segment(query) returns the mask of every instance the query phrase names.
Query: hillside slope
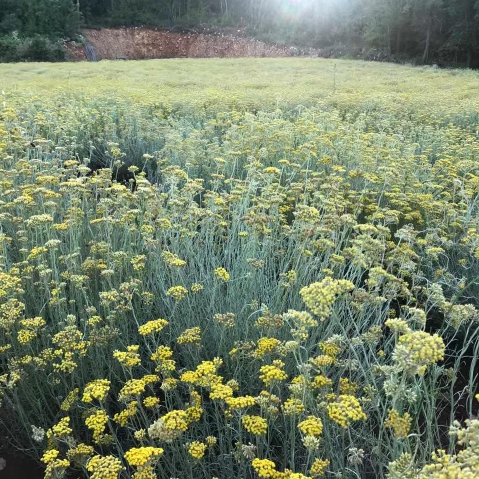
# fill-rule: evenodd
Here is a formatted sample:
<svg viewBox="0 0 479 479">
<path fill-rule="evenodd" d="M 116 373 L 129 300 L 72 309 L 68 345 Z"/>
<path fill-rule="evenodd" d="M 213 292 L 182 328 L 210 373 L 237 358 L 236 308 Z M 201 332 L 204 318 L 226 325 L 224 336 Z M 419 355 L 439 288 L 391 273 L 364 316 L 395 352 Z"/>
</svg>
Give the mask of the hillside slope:
<svg viewBox="0 0 479 479">
<path fill-rule="evenodd" d="M 185 57 L 196 58 L 219 57 L 275 57 L 298 56 L 300 52 L 295 47 L 284 47 L 268 44 L 249 38 L 227 34 L 195 33 L 183 33 L 143 28 L 133 28 L 111 29 L 107 28 L 99 30 L 85 29 L 82 33 L 89 48 L 93 47 L 97 59 L 116 59 L 120 58 L 135 59 L 174 58 Z M 85 48 L 70 44 L 68 48 L 73 57 L 78 60 L 86 60 Z"/>
</svg>

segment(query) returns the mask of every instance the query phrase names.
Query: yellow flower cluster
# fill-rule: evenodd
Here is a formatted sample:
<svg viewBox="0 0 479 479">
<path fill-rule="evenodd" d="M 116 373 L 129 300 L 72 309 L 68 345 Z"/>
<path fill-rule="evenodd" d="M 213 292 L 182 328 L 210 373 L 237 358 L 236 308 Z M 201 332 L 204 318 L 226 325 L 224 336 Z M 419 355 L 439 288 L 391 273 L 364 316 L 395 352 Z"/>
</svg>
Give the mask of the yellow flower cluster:
<svg viewBox="0 0 479 479">
<path fill-rule="evenodd" d="M 407 412 L 402 415 L 398 414 L 400 413 L 394 409 L 390 409 L 388 412 L 388 416 L 384 423 L 384 427 L 393 429 L 395 438 L 406 438 L 408 435 L 410 430 L 412 419 L 409 413 Z"/>
<path fill-rule="evenodd" d="M 153 353 L 151 355 L 150 359 L 153 361 L 158 362 L 158 370 L 165 375 L 175 370 L 176 366 L 176 362 L 172 359 L 173 355 L 173 351 L 169 347 L 165 346 L 159 346 L 157 350 Z"/>
<path fill-rule="evenodd" d="M 178 344 L 197 344 L 201 342 L 201 330 L 199 327 L 196 327 L 185 330 L 177 339 Z"/>
<path fill-rule="evenodd" d="M 338 296 L 351 290 L 354 288 L 354 284 L 347 280 L 335 280 L 327 277 L 320 282 L 314 283 L 301 289 L 300 293 L 303 300 L 311 311 L 318 317 L 320 321 L 324 321 L 329 317 L 332 306 Z"/>
<path fill-rule="evenodd" d="M 330 356 L 334 358 L 339 355 L 341 351 L 341 347 L 338 345 L 331 342 L 328 342 L 324 341 L 318 344 L 322 351 L 325 355 Z"/>
<path fill-rule="evenodd" d="M 316 458 L 313 463 L 311 467 L 310 472 L 311 476 L 316 477 L 314 478 L 323 476 L 326 471 L 326 468 L 329 466 L 330 462 L 329 460 L 324 460 L 317 458 Z"/>
<path fill-rule="evenodd" d="M 340 378 L 339 381 L 339 390 L 340 394 L 354 396 L 358 387 L 358 385 L 347 378 Z"/>
<path fill-rule="evenodd" d="M 90 474 L 90 479 L 117 479 L 120 472 L 124 469 L 120 460 L 113 456 L 104 456 L 96 455 L 89 461 L 86 467 L 87 470 Z"/>
<path fill-rule="evenodd" d="M 140 356 L 138 352 L 140 346 L 136 345 L 131 345 L 127 347 L 127 351 L 117 351 L 119 350 L 114 351 L 113 356 L 116 359 L 124 366 L 130 368 L 140 364 L 141 362 Z"/>
<path fill-rule="evenodd" d="M 324 387 L 331 386 L 332 382 L 332 380 L 323 375 L 317 375 L 312 379 L 311 383 L 311 387 L 314 389 L 319 389 Z"/>
<path fill-rule="evenodd" d="M 143 405 L 147 408 L 151 408 L 157 406 L 159 403 L 159 398 L 151 396 L 147 397 L 143 400 Z"/>
<path fill-rule="evenodd" d="M 163 260 L 168 266 L 172 267 L 176 267 L 180 268 L 185 266 L 187 262 L 181 259 L 177 256 L 177 255 L 167 251 L 163 251 L 161 255 Z"/>
<path fill-rule="evenodd" d="M 385 327 L 386 325 L 391 331 L 400 333 L 404 334 L 410 331 L 409 325 L 408 325 L 407 321 L 401 319 L 391 318 L 393 319 L 388 319 L 385 323 Z"/>
<path fill-rule="evenodd" d="M 71 391 L 68 394 L 60 406 L 60 409 L 65 412 L 69 411 L 75 402 L 78 400 L 80 391 L 79 388 L 76 388 Z"/>
<path fill-rule="evenodd" d="M 270 386 L 272 383 L 285 380 L 288 377 L 286 373 L 283 369 L 285 363 L 279 360 L 275 360 L 272 365 L 265 365 L 260 368 L 260 378 L 266 386 Z"/>
<path fill-rule="evenodd" d="M 135 416 L 137 414 L 138 408 L 137 410 L 138 402 L 136 401 L 131 401 L 127 406 L 127 408 L 117 413 L 113 416 L 113 420 L 121 426 L 124 427 L 128 422 L 130 418 Z"/>
<path fill-rule="evenodd" d="M 59 451 L 55 449 L 50 449 L 45 452 L 42 457 L 41 460 L 43 463 L 47 464 L 53 461 L 58 458 L 59 452 Z"/>
<path fill-rule="evenodd" d="M 45 445 L 46 479 L 57 479 L 82 472 L 95 479 L 242 475 L 280 479 L 349 475 L 398 479 L 478 477 L 478 423 L 471 418 L 463 428 L 453 423 L 448 454 L 438 450 L 431 463 L 423 466 L 446 420 L 425 397 L 441 398 L 440 407 L 457 416 L 457 390 L 474 391 L 475 361 L 466 361 L 479 341 L 476 295 L 479 252 L 479 166 L 477 74 L 341 62 L 284 59 L 262 61 L 267 88 L 251 88 L 249 81 L 224 93 L 204 82 L 205 75 L 195 75 L 194 90 L 186 85 L 182 97 L 163 81 L 160 98 L 128 65 L 119 69 L 135 88 L 105 89 L 104 78 L 112 67 L 103 64 L 83 95 L 74 90 L 76 72 L 70 75 L 68 93 L 44 88 L 13 66 L 3 67 L 0 123 L 0 401 L 12 411 L 1 419 L 16 432 L 15 440 L 28 452 Z M 310 87 L 317 77 L 337 79 L 334 96 Z M 43 78 L 61 77 L 62 65 L 42 68 Z M 423 416 L 430 418 L 430 427 L 410 435 Z M 323 435 L 329 428 L 351 428 L 350 433 Z M 295 83 L 284 73 L 286 63 L 294 66 Z M 433 321 L 438 334 L 426 333 L 426 320 Z M 211 434 L 220 432 L 218 451 L 205 452 L 217 442 Z M 172 75 L 169 65 L 160 66 L 157 75 Z M 166 450 L 161 470 L 157 469 L 160 447 Z M 178 71 L 195 72 L 187 60 Z M 465 397 L 466 414 L 477 412 Z M 252 71 L 244 61 L 235 71 Z M 392 69 L 401 81 L 390 81 Z M 131 154 L 131 145 L 145 150 Z M 415 452 L 396 457 L 402 449 Z M 424 84 L 435 94 L 424 95 Z M 435 366 L 444 359 L 448 369 Z"/>
<path fill-rule="evenodd" d="M 163 454 L 164 450 L 160 448 L 148 446 L 148 447 L 131 448 L 126 452 L 124 456 L 126 460 L 130 466 L 140 467 L 148 465 L 152 465 L 158 461 L 159 457 Z"/>
<path fill-rule="evenodd" d="M 267 430 L 267 421 L 263 418 L 259 416 L 247 415 L 243 416 L 241 421 L 243 426 L 244 426 L 245 430 L 255 435 L 261 435 L 266 434 Z"/>
<path fill-rule="evenodd" d="M 93 447 L 83 443 L 81 443 L 74 447 L 68 450 L 67 455 L 68 459 L 82 465 L 87 461 L 89 457 L 93 456 L 94 452 L 94 448 Z"/>
<path fill-rule="evenodd" d="M 186 431 L 188 428 L 188 417 L 186 412 L 181 410 L 174 410 L 169 412 L 162 417 L 162 421 L 167 429 L 177 431 Z"/>
<path fill-rule="evenodd" d="M 155 333 L 161 332 L 164 328 L 166 326 L 169 324 L 166 320 L 162 319 L 158 319 L 156 320 L 148 321 L 148 322 L 140 326 L 138 329 L 139 334 L 143 336 L 149 335 Z"/>
<path fill-rule="evenodd" d="M 219 267 L 214 270 L 214 272 L 215 276 L 221 280 L 225 282 L 228 282 L 230 278 L 230 276 L 228 272 L 225 268 L 221 267 Z"/>
<path fill-rule="evenodd" d="M 261 358 L 269 354 L 273 353 L 280 344 L 279 340 L 275 338 L 269 338 L 263 337 L 258 340 L 256 348 L 253 354 L 256 358 Z"/>
<path fill-rule="evenodd" d="M 213 361 L 204 361 L 200 363 L 197 367 L 195 371 L 187 371 L 181 375 L 181 381 L 188 383 L 197 385 L 203 387 L 211 387 L 215 384 L 222 383 L 222 378 L 216 374 L 219 367 L 222 365 L 223 361 L 216 357 Z"/>
<path fill-rule="evenodd" d="M 97 410 L 88 416 L 85 421 L 85 425 L 93 432 L 93 437 L 96 443 L 100 440 L 104 431 L 109 418 L 105 411 L 101 410 Z"/>
<path fill-rule="evenodd" d="M 216 322 L 225 328 L 233 328 L 235 325 L 235 314 L 233 313 L 225 313 L 221 314 L 219 313 L 214 315 L 214 318 Z"/>
<path fill-rule="evenodd" d="M 180 285 L 169 288 L 166 293 L 167 296 L 170 296 L 177 301 L 180 301 L 186 298 L 188 291 L 187 289 Z"/>
<path fill-rule="evenodd" d="M 294 398 L 290 398 L 283 403 L 282 408 L 284 414 L 288 416 L 297 415 L 301 414 L 301 413 L 305 412 L 306 408 L 302 401 L 300 399 Z"/>
<path fill-rule="evenodd" d="M 55 437 L 59 438 L 63 438 L 70 435 L 73 431 L 71 427 L 70 426 L 70 417 L 64 417 L 55 425 L 52 428 L 53 433 Z"/>
<path fill-rule="evenodd" d="M 248 396 L 232 397 L 227 397 L 225 400 L 226 403 L 231 410 L 238 409 L 242 409 L 256 405 L 255 404 L 255 398 L 247 395 Z"/>
<path fill-rule="evenodd" d="M 233 391 L 231 387 L 227 385 L 219 384 L 213 384 L 211 388 L 210 397 L 213 400 L 227 400 L 227 399 L 232 397 L 233 395 Z"/>
<path fill-rule="evenodd" d="M 207 444 L 203 443 L 199 441 L 195 441 L 190 444 L 190 445 L 188 449 L 188 452 L 193 458 L 197 459 L 201 459 L 203 458 L 208 447 Z"/>
<path fill-rule="evenodd" d="M 320 356 L 313 357 L 309 359 L 309 362 L 314 366 L 319 369 L 324 368 L 328 366 L 330 366 L 336 363 L 336 358 L 330 355 L 318 355 Z"/>
<path fill-rule="evenodd" d="M 393 353 L 393 360 L 406 371 L 411 374 L 415 374 L 424 375 L 427 367 L 436 363 L 444 359 L 445 351 L 445 345 L 443 339 L 436 334 L 432 335 L 426 332 L 420 331 L 410 331 L 400 337 Z"/>
<path fill-rule="evenodd" d="M 273 479 L 277 477 L 276 464 L 275 466 L 274 462 L 266 459 L 261 459 L 257 458 L 252 461 L 252 466 L 258 476 L 258 477 L 262 478 Z"/>
<path fill-rule="evenodd" d="M 120 391 L 119 396 L 119 400 L 126 400 L 133 396 L 137 396 L 143 393 L 148 385 L 152 384 L 160 380 L 157 375 L 146 375 L 142 378 L 138 379 L 132 379 L 127 381 L 124 385 Z"/>
<path fill-rule="evenodd" d="M 110 389 L 111 381 L 103 379 L 99 379 L 91 382 L 85 385 L 82 401 L 86 403 L 90 403 L 94 400 L 97 400 L 101 402 L 105 400 L 107 396 Z"/>
<path fill-rule="evenodd" d="M 356 397 L 349 395 L 340 395 L 335 402 L 331 403 L 327 406 L 327 410 L 329 418 L 344 428 L 349 427 L 353 422 L 361 420 L 366 420 L 366 416 L 362 409 L 360 402 Z"/>
<path fill-rule="evenodd" d="M 322 434 L 323 426 L 321 419 L 315 416 L 308 416 L 306 419 L 298 424 L 298 429 L 304 434 L 308 436 L 313 436 L 317 437 Z"/>
</svg>

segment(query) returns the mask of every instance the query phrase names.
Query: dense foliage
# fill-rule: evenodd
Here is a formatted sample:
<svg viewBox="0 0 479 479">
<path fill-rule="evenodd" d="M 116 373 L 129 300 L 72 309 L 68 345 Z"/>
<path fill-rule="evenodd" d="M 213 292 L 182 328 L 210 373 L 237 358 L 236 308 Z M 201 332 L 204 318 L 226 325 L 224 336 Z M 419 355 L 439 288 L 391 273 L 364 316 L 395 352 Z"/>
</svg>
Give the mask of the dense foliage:
<svg viewBox="0 0 479 479">
<path fill-rule="evenodd" d="M 60 479 L 68 471 L 89 479 L 243 478 L 304 479 L 310 478 L 473 479 L 479 474 L 479 426 L 476 401 L 479 352 L 479 194 L 477 74 L 325 60 L 187 61 L 63 65 L 42 67 L 1 66 L 6 90 L 0 99 L 0 421 L 12 444 L 44 461 L 47 479 Z"/>
<path fill-rule="evenodd" d="M 171 27 L 179 25 L 196 27 L 203 23 L 224 25 L 244 25 L 249 33 L 265 40 L 301 46 L 330 47 L 332 54 L 343 55 L 360 53 L 371 58 L 398 59 L 413 58 L 419 62 L 456 62 L 469 66 L 476 66 L 479 62 L 479 3 L 475 0 L 160 0 L 0 0 L 0 35 L 10 36 L 16 32 L 21 36 L 44 35 L 62 37 L 74 35 L 81 23 L 96 26 L 150 25 Z M 0 52 L 0 58 L 9 59 Z"/>
</svg>

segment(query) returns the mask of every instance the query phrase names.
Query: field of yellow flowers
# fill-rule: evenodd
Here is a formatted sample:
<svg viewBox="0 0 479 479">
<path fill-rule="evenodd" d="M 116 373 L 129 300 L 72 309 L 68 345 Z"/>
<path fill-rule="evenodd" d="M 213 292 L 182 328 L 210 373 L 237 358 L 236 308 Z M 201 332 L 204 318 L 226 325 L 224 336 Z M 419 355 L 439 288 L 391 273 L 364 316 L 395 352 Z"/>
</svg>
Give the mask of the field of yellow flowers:
<svg viewBox="0 0 479 479">
<path fill-rule="evenodd" d="M 0 65 L 0 424 L 10 446 L 43 462 L 46 479 L 69 477 L 100 479 L 238 478 L 305 479 L 310 478 L 471 479 L 479 477 L 478 363 L 479 359 L 479 79 L 478 73 L 316 59 L 189 60 L 61 65 Z"/>
</svg>

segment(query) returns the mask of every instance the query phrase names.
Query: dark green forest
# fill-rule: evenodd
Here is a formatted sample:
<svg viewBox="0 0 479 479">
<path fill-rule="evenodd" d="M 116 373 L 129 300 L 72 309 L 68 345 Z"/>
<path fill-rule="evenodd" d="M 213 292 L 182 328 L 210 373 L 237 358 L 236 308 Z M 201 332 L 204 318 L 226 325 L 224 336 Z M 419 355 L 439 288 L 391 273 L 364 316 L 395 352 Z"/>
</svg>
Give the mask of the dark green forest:
<svg viewBox="0 0 479 479">
<path fill-rule="evenodd" d="M 75 37 L 81 27 L 134 26 L 151 26 L 169 28 L 192 28 L 241 26 L 246 33 L 265 41 L 301 47 L 325 48 L 344 55 L 374 50 L 380 58 L 400 61 L 405 60 L 417 63 L 439 63 L 473 67 L 479 67 L 479 0 L 0 0 L 0 58 L 4 61 L 33 60 L 62 60 L 65 56 L 60 41 Z"/>
</svg>

